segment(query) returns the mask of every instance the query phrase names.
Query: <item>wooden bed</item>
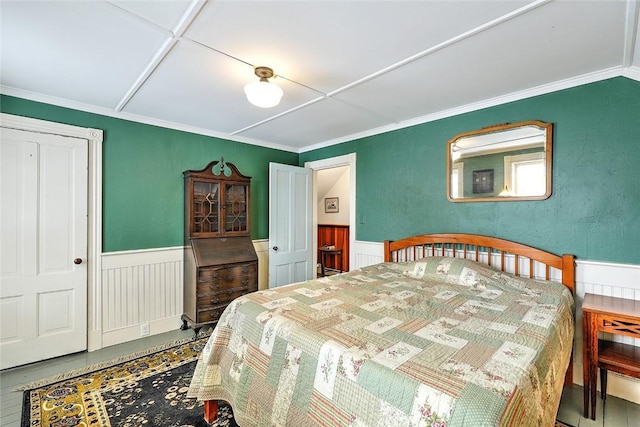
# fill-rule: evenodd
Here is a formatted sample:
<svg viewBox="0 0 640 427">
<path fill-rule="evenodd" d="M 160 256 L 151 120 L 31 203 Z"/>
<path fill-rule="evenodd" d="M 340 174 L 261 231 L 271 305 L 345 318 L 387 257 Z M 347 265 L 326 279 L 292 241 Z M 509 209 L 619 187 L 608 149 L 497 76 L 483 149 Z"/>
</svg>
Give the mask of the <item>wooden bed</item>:
<svg viewBox="0 0 640 427">
<path fill-rule="evenodd" d="M 384 241 L 384 263 L 405 263 L 422 259 L 428 257 L 440 257 L 463 258 L 477 262 L 520 277 L 559 282 L 569 289 L 573 296 L 575 277 L 575 263 L 573 255 L 557 255 L 522 244 L 494 237 L 470 234 L 446 233 L 448 234 L 431 234 L 415 236 L 393 241 Z M 218 400 L 205 400 L 204 418 L 208 422 L 212 422 L 217 418 L 218 406 Z M 572 355 L 569 359 L 569 365 L 566 371 L 564 384 L 573 385 Z"/>
</svg>

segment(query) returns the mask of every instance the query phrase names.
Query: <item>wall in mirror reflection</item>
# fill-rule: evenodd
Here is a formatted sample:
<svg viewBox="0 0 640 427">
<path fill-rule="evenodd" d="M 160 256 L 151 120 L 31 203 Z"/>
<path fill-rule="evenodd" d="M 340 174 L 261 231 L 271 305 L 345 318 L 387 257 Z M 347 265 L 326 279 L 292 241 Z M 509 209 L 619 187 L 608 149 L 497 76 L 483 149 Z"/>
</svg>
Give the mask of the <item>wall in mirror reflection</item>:
<svg viewBox="0 0 640 427">
<path fill-rule="evenodd" d="M 504 124 L 487 127 L 479 130 L 461 133 L 448 141 L 447 160 L 447 194 L 450 201 L 478 201 L 535 200 L 547 199 L 551 194 L 551 168 L 552 124 L 538 121 L 527 121 L 511 124 Z"/>
</svg>

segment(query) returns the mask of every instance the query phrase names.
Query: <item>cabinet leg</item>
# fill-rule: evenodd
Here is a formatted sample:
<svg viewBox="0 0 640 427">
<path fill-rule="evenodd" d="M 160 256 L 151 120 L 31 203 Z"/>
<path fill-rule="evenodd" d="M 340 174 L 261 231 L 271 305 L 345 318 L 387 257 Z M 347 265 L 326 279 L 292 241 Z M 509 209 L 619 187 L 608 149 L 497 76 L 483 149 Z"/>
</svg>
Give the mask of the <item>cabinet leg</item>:
<svg viewBox="0 0 640 427">
<path fill-rule="evenodd" d="M 607 381 L 608 371 L 605 369 L 600 368 L 601 388 L 601 398 L 604 402 L 606 399 Z"/>
<path fill-rule="evenodd" d="M 181 321 L 183 322 L 181 326 L 180 325 L 180 330 L 184 331 L 185 330 L 189 329 L 188 325 L 186 320 Z"/>
</svg>

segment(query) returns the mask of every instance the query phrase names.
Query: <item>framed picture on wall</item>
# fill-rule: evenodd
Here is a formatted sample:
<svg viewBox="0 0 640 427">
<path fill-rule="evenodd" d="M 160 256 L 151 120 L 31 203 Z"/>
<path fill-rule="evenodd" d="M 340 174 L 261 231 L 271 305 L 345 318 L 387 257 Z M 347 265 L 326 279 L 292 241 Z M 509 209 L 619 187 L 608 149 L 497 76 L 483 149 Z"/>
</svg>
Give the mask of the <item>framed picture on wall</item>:
<svg viewBox="0 0 640 427">
<path fill-rule="evenodd" d="M 492 193 L 494 190 L 494 169 L 486 169 L 484 170 L 477 170 L 473 171 L 473 193 Z"/>
<path fill-rule="evenodd" d="M 331 198 L 325 198 L 324 201 L 325 209 L 325 213 L 335 213 L 339 212 L 339 198 L 337 197 L 333 197 Z"/>
</svg>

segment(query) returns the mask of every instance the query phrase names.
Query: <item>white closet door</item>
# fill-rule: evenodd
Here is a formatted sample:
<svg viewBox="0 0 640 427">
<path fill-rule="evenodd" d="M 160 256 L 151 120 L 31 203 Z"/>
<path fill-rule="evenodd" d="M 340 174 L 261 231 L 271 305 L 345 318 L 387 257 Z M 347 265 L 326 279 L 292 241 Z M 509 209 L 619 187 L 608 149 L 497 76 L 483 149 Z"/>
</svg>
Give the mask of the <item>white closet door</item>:
<svg viewBox="0 0 640 427">
<path fill-rule="evenodd" d="M 88 140 L 0 128 L 0 220 L 2 235 L 0 252 L 0 369 L 6 368 L 84 350 L 87 342 L 87 224 Z"/>
</svg>

